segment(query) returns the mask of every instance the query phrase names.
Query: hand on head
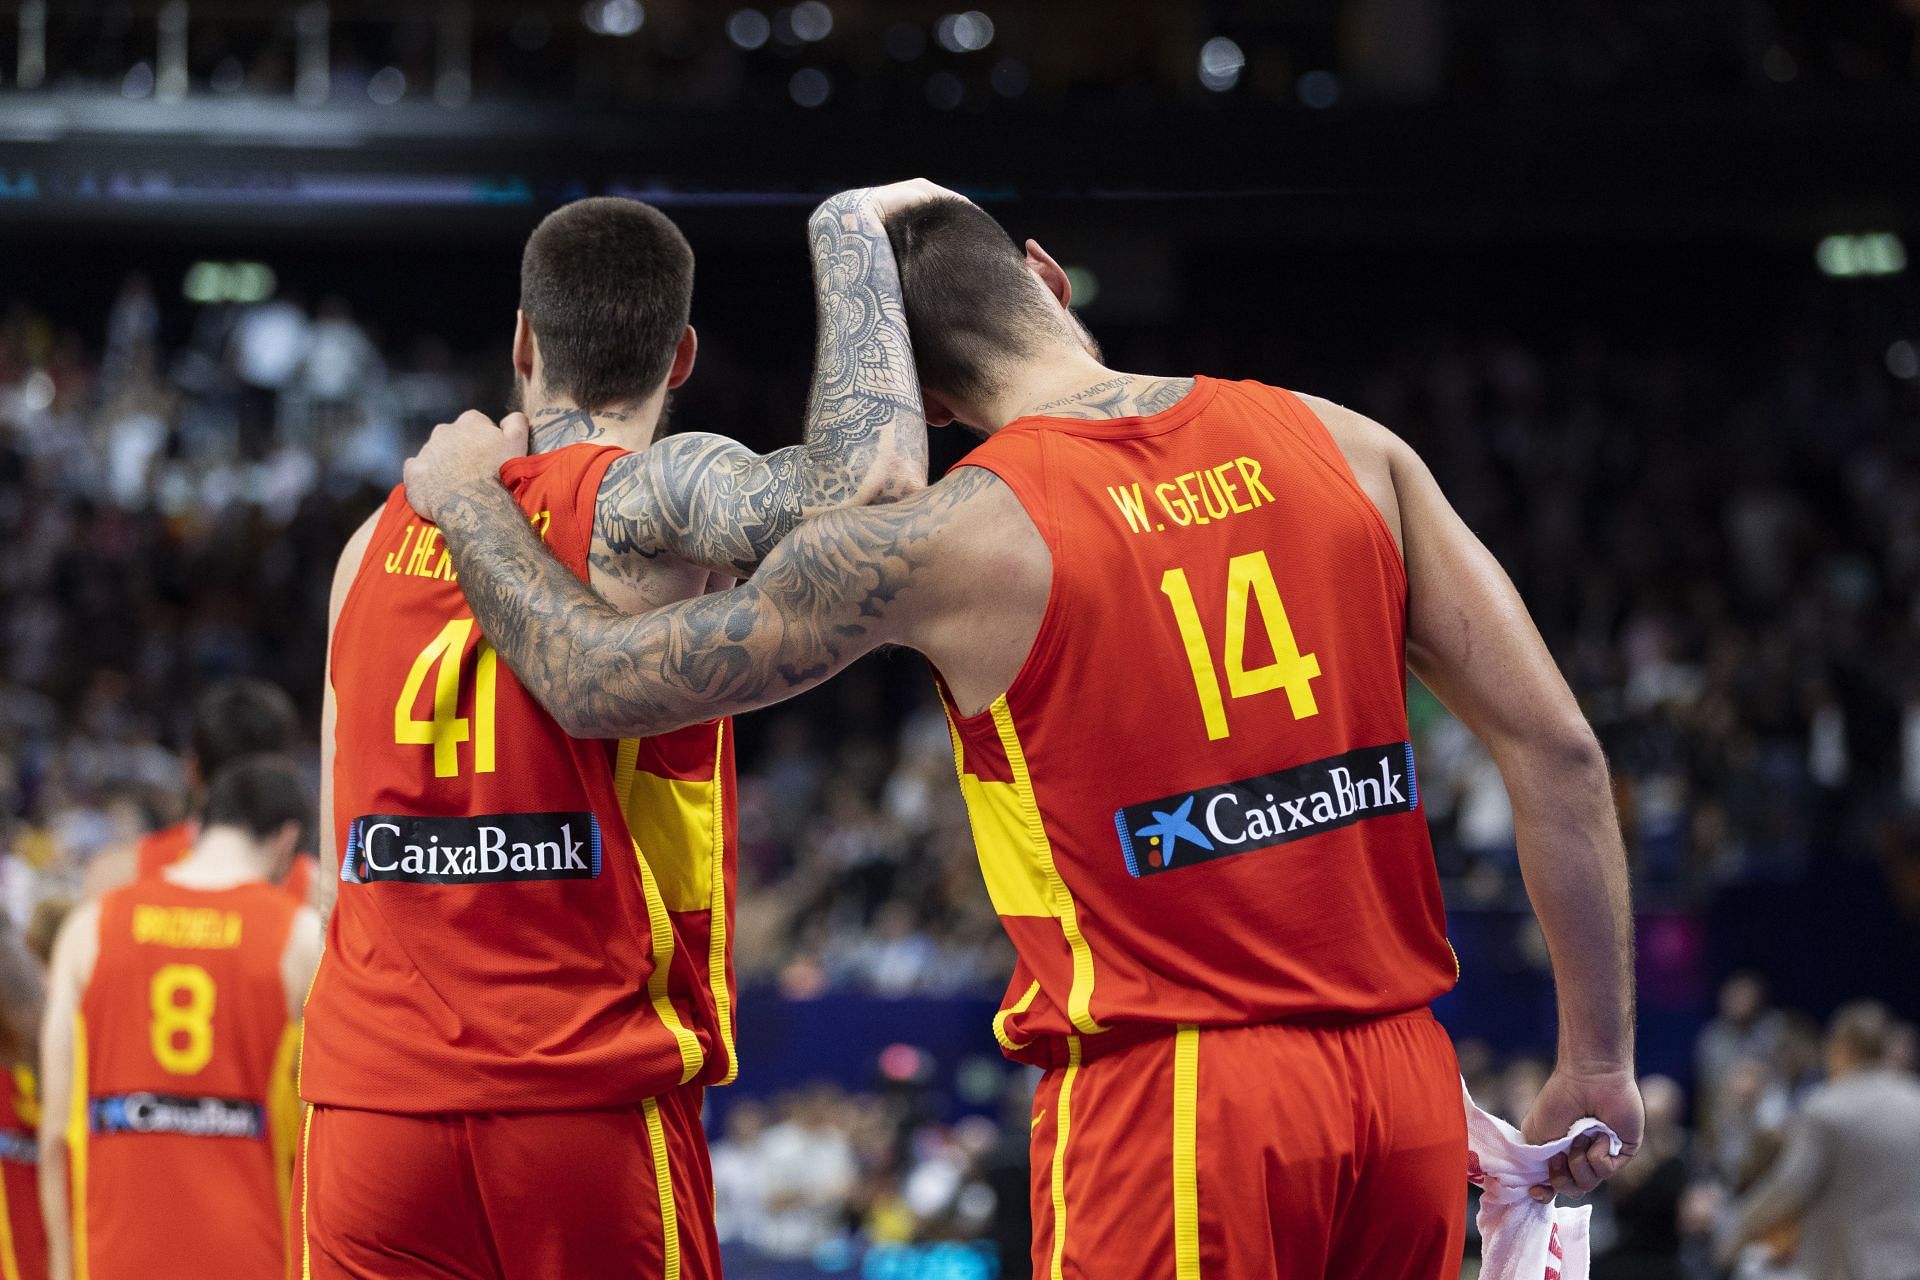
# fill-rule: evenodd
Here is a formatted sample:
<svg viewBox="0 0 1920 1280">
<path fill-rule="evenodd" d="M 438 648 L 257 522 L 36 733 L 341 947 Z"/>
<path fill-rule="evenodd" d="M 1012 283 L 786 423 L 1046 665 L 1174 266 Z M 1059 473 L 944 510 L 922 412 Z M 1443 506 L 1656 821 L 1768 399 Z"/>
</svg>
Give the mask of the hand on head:
<svg viewBox="0 0 1920 1280">
<path fill-rule="evenodd" d="M 1611 1126 L 1623 1145 L 1619 1155 L 1612 1155 L 1606 1134 L 1597 1131 L 1577 1137 L 1565 1155 L 1553 1157 L 1549 1164 L 1550 1185 L 1532 1187 L 1531 1194 L 1536 1201 L 1548 1202 L 1557 1194 L 1575 1197 L 1586 1195 L 1626 1165 L 1641 1144 L 1644 1126 L 1644 1105 L 1632 1070 L 1580 1073 L 1560 1067 L 1549 1078 L 1521 1128 L 1528 1143 L 1541 1144 L 1563 1138 L 1572 1124 L 1589 1116 Z"/>
<path fill-rule="evenodd" d="M 924 179 L 916 178 L 868 189 L 868 198 L 883 219 L 920 205 L 944 199 L 966 200 L 965 196 Z"/>
<path fill-rule="evenodd" d="M 498 426 L 483 413 L 470 409 L 453 422 L 439 424 L 421 450 L 405 464 L 403 473 L 409 502 L 422 517 L 438 522 L 448 503 L 462 492 L 476 485 L 497 481 L 501 465 L 528 452 L 529 422 L 523 413 L 508 414 Z"/>
</svg>

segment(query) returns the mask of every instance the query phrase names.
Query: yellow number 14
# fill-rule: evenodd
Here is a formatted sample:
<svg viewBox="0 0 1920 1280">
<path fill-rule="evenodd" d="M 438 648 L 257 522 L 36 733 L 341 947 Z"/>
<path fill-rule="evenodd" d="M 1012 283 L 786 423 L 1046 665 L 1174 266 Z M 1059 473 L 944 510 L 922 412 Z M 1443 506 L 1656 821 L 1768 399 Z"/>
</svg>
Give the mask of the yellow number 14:
<svg viewBox="0 0 1920 1280">
<path fill-rule="evenodd" d="M 435 777 L 456 777 L 459 771 L 458 745 L 472 738 L 475 774 L 495 771 L 495 715 L 498 655 L 484 636 L 475 651 L 475 686 L 472 721 L 458 715 L 462 658 L 475 624 L 472 618 L 452 619 L 420 653 L 412 665 L 394 709 L 394 742 L 401 745 L 430 745 L 433 749 Z M 417 719 L 413 710 L 430 671 L 434 672 L 431 719 Z"/>
<path fill-rule="evenodd" d="M 1300 653 L 1265 551 L 1234 556 L 1229 563 L 1225 623 L 1225 656 L 1228 694 L 1235 699 L 1284 688 L 1293 717 L 1300 720 L 1318 714 L 1311 682 L 1322 674 L 1315 654 Z M 1164 572 L 1160 586 L 1171 604 L 1191 669 L 1209 740 L 1229 737 L 1222 689 L 1185 570 L 1175 567 Z M 1275 660 L 1250 671 L 1244 666 L 1249 595 L 1257 602 Z"/>
</svg>

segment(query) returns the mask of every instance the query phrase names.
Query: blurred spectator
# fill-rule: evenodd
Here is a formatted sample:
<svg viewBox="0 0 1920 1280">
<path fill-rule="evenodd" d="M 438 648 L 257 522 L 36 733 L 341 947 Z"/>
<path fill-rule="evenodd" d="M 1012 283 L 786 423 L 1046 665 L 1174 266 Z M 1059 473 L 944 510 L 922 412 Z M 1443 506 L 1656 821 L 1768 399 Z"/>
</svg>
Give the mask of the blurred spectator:
<svg viewBox="0 0 1920 1280">
<path fill-rule="evenodd" d="M 1920 1275 L 1920 1160 L 1920 1082 L 1886 1065 L 1892 1021 L 1885 1007 L 1872 1002 L 1856 1002 L 1839 1009 L 1830 1025 L 1826 1047 L 1827 1082 L 1812 1092 L 1788 1133 L 1779 1159 L 1763 1181 L 1740 1200 L 1718 1246 L 1722 1262 L 1732 1262 L 1743 1245 L 1790 1225 L 1798 1235 L 1795 1262 L 1809 1280 L 1916 1280 Z"/>
</svg>

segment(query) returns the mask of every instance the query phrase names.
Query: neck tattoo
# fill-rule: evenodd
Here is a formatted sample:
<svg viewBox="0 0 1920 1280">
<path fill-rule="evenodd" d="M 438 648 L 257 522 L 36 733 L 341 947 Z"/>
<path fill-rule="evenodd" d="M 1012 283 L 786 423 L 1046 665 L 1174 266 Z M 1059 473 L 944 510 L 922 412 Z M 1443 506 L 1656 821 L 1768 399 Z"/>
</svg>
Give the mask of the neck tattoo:
<svg viewBox="0 0 1920 1280">
<path fill-rule="evenodd" d="M 1131 380 L 1127 375 L 1119 375 L 1100 382 L 1067 396 L 1038 405 L 1030 413 L 1037 414 L 1121 387 Z"/>
<path fill-rule="evenodd" d="M 572 444 L 600 439 L 606 435 L 613 423 L 625 422 L 629 415 L 625 410 L 609 409 L 594 413 L 577 407 L 565 406 L 542 409 L 531 414 L 530 448 L 534 452 L 544 452 Z"/>
</svg>

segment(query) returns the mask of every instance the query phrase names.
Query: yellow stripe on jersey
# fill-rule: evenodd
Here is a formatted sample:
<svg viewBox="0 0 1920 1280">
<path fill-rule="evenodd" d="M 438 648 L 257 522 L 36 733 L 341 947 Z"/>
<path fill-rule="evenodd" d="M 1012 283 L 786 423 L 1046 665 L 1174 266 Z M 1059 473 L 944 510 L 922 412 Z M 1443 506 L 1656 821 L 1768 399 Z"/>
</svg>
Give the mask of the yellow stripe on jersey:
<svg viewBox="0 0 1920 1280">
<path fill-rule="evenodd" d="M 669 992 L 670 971 L 676 946 L 669 916 L 646 858 L 636 842 L 634 849 L 637 865 L 641 875 L 653 948 L 653 968 L 647 980 L 648 994 L 655 1013 L 676 1041 L 683 1067 L 680 1083 L 684 1084 L 696 1077 L 704 1063 L 704 1053 L 696 1036 L 685 1026 L 672 1002 Z"/>
<path fill-rule="evenodd" d="M 1049 893 L 1051 913 L 1058 917 L 1072 956 L 1073 976 L 1067 1010 L 1072 1025 L 1083 1033 L 1097 1033 L 1106 1030 L 1091 1015 L 1091 1002 L 1095 981 L 1092 951 L 1080 928 L 1076 904 L 1056 866 L 1049 839 L 1036 800 L 1028 767 L 1004 693 L 991 706 L 992 717 L 1007 759 L 1027 832 L 1030 855 L 1041 867 Z"/>
<path fill-rule="evenodd" d="M 631 841 L 641 879 L 653 951 L 653 967 L 646 984 L 653 1011 L 676 1041 L 683 1067 L 680 1084 L 692 1080 L 704 1064 L 704 1054 L 695 1035 L 685 1026 L 669 995 L 670 971 L 676 948 L 667 906 L 648 859 L 637 837 Z M 633 738 L 621 741 L 616 761 L 615 788 L 629 812 L 628 822 L 632 823 L 632 806 L 628 801 L 642 775 L 636 767 L 639 742 Z"/>
<path fill-rule="evenodd" d="M 1197 1169 L 1197 1087 L 1199 1036 L 1197 1025 L 1181 1025 L 1176 1033 L 1173 1090 L 1173 1209 L 1176 1264 L 1176 1280 L 1200 1280 Z"/>
<path fill-rule="evenodd" d="M 719 1033 L 727 1061 L 726 1073 L 715 1084 L 729 1085 L 737 1078 L 739 1067 L 735 1046 L 733 1000 L 727 977 L 728 924 L 725 885 L 725 781 L 722 775 L 725 757 L 726 724 L 723 720 L 717 727 L 714 770 L 711 786 L 712 800 L 709 945 L 708 979 L 714 1001 Z"/>
<path fill-rule="evenodd" d="M 90 1086 L 87 1031 L 84 1016 L 76 1012 L 74 1022 L 73 1074 L 67 1131 L 70 1186 L 69 1216 L 72 1232 L 73 1280 L 90 1280 L 90 1266 L 87 1230 L 87 1159 L 89 1132 L 88 1100 Z"/>
<path fill-rule="evenodd" d="M 281 1224 L 287 1223 L 290 1208 L 294 1165 L 301 1119 L 301 1104 L 297 1090 L 298 1057 L 302 1044 L 302 1022 L 291 1022 L 283 1031 L 271 1070 L 266 1100 L 268 1133 L 277 1189 Z"/>
<path fill-rule="evenodd" d="M 994 1036 L 1001 1047 L 1009 1052 L 1017 1052 L 1028 1047 L 1031 1042 L 1016 1042 L 1009 1037 L 1005 1029 L 1006 1022 L 1012 1017 L 1025 1013 L 1032 1005 L 1040 990 L 1040 983 L 1036 980 L 1030 986 L 1023 996 L 1011 1006 L 1001 1009 L 995 1016 L 992 1023 Z"/>
<path fill-rule="evenodd" d="M 616 767 L 616 786 L 631 836 L 648 857 L 667 908 L 672 911 L 699 911 L 709 909 L 715 896 L 717 859 L 710 852 L 722 844 L 718 777 L 710 781 L 670 779 L 637 767 L 638 740 L 628 739 L 621 742 Z"/>
<path fill-rule="evenodd" d="M 662 1280 L 679 1280 L 681 1269 L 681 1257 L 675 1196 L 672 1181 L 671 1162 L 656 1098 L 646 1098 L 642 1104 L 654 1167 L 662 1227 L 663 1253 Z"/>
<path fill-rule="evenodd" d="M 1067 1230 L 1067 1210 L 1065 1190 L 1065 1162 L 1070 1131 L 1070 1104 L 1072 1089 L 1081 1067 L 1083 1045 L 1079 1036 L 1068 1035 L 1069 1063 L 1065 1071 L 1056 1105 L 1056 1133 L 1050 1173 L 1050 1187 L 1053 1212 L 1053 1248 L 1051 1260 L 1051 1280 L 1064 1280 L 1063 1271 Z"/>
</svg>

